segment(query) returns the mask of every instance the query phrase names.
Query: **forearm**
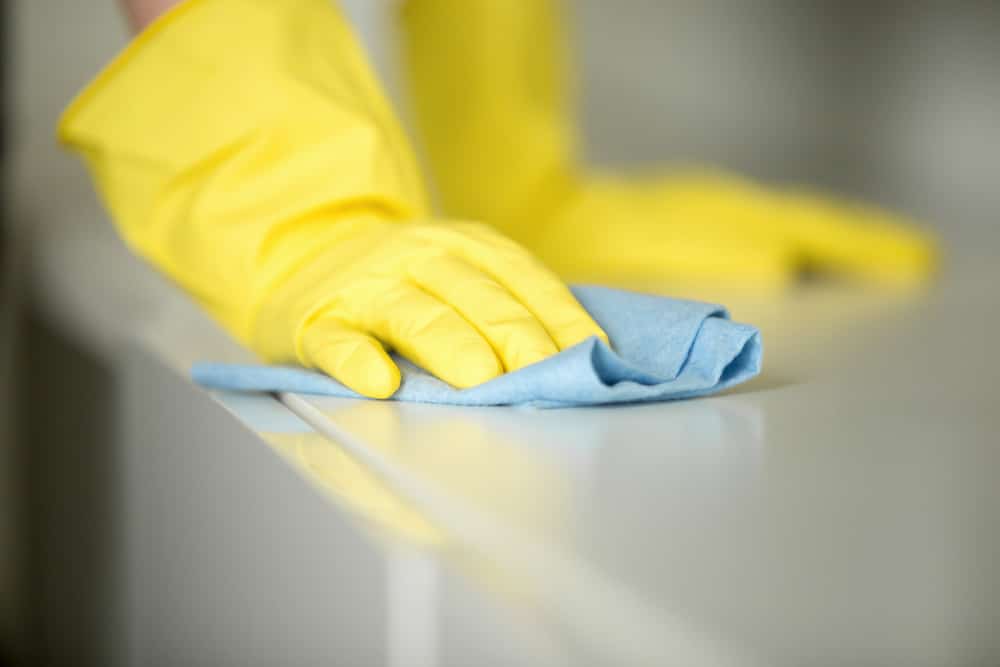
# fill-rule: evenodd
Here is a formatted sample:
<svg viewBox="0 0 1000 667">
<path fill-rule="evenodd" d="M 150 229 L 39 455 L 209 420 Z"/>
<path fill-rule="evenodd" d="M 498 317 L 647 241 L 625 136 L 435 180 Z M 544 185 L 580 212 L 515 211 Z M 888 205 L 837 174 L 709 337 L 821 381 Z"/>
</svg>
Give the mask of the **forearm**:
<svg viewBox="0 0 1000 667">
<path fill-rule="evenodd" d="M 137 33 L 141 31 L 160 15 L 175 5 L 179 4 L 182 0 L 119 0 L 128 19 L 132 31 Z"/>
<path fill-rule="evenodd" d="M 425 218 L 422 184 L 402 133 L 360 59 L 349 29 L 327 0 L 268 1 L 242 0 L 204 0 L 189 3 L 124 52 L 67 110 L 60 127 L 61 140 L 85 157 L 119 229 L 130 245 L 180 283 L 243 340 L 250 341 L 250 324 L 263 295 L 306 259 L 302 251 L 316 252 L 341 235 L 339 220 L 375 214 L 395 219 Z M 274 57 L 296 51 L 299 58 Z"/>
</svg>

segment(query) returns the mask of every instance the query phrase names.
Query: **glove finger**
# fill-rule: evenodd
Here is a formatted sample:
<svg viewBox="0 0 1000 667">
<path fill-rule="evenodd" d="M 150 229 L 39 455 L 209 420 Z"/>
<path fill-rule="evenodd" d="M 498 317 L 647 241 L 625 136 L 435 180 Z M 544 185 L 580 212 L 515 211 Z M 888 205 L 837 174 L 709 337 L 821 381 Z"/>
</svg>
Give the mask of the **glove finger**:
<svg viewBox="0 0 1000 667">
<path fill-rule="evenodd" d="M 730 177 L 676 178 L 669 183 L 670 196 L 663 198 L 664 205 L 670 208 L 675 218 L 721 223 L 724 232 L 749 234 L 758 245 L 770 242 L 785 245 L 794 264 L 824 271 L 882 282 L 910 282 L 924 278 L 932 272 L 936 261 L 933 242 L 903 221 L 879 209 L 848 203 L 842 203 L 806 192 L 776 192 Z"/>
<path fill-rule="evenodd" d="M 658 211 L 660 220 L 692 230 L 698 230 L 701 238 L 747 238 L 762 242 L 783 240 L 781 232 L 773 226 L 774 210 L 774 199 L 766 190 L 737 178 L 716 175 L 680 174 L 663 180 L 643 192 L 651 210 Z"/>
<path fill-rule="evenodd" d="M 326 373 L 357 393 L 372 398 L 387 398 L 396 392 L 400 383 L 400 372 L 383 347 L 375 338 L 353 328 L 336 318 L 326 317 L 310 324 L 303 332 L 301 344 L 302 362 Z"/>
<path fill-rule="evenodd" d="M 368 290 L 358 289 L 358 303 L 364 304 L 361 308 L 363 326 L 381 340 L 389 344 L 402 355 L 437 377 L 458 388 L 466 388 L 478 385 L 502 374 L 503 367 L 487 340 L 452 307 L 414 285 L 399 283 Z"/>
<path fill-rule="evenodd" d="M 777 223 L 795 245 L 807 264 L 819 269 L 872 281 L 890 283 L 907 283 L 918 282 L 932 274 L 936 264 L 935 244 L 930 238 L 890 214 L 871 207 L 837 203 L 809 195 L 798 194 L 782 196 L 777 209 Z"/>
<path fill-rule="evenodd" d="M 470 225 L 460 228 L 469 233 L 464 237 L 468 241 L 453 243 L 451 250 L 472 266 L 486 273 L 518 300 L 542 325 L 560 349 L 567 349 L 595 335 L 608 344 L 608 337 L 575 298 L 566 285 L 550 270 L 517 244 L 481 225 Z"/>
<path fill-rule="evenodd" d="M 451 306 L 476 328 L 491 345 L 507 371 L 514 371 L 542 360 L 557 353 L 559 348 L 542 325 L 526 307 L 491 277 L 456 257 L 447 255 L 418 263 L 410 269 L 410 278 L 422 288 Z"/>
</svg>

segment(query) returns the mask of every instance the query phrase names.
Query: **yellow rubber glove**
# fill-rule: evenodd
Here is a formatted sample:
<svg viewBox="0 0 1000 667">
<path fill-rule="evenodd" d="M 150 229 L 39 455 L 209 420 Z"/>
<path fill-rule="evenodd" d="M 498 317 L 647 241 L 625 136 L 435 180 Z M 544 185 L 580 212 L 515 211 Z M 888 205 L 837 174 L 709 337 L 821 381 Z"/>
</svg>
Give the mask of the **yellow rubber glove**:
<svg viewBox="0 0 1000 667">
<path fill-rule="evenodd" d="M 888 285 L 917 283 L 928 276 L 934 263 L 933 243 L 892 215 L 874 208 L 830 200 L 810 193 L 774 192 L 726 175 L 688 173 L 643 180 L 595 179 L 569 191 L 546 217 L 547 223 L 511 232 L 561 275 L 572 281 L 600 280 L 624 284 L 661 284 L 686 287 L 733 287 L 767 289 L 787 285 L 807 270 Z"/>
<path fill-rule="evenodd" d="M 518 245 L 485 227 L 467 223 L 411 223 L 428 218 L 422 185 L 408 145 L 347 26 L 327 0 L 188 0 L 156 21 L 69 107 L 60 126 L 61 138 L 84 156 L 125 240 L 193 294 L 234 335 L 271 362 L 296 362 L 321 369 L 355 390 L 371 397 L 388 397 L 399 387 L 399 372 L 384 348 L 388 345 L 454 386 L 467 387 L 536 361 L 601 332 L 560 281 Z"/>
<path fill-rule="evenodd" d="M 272 360 L 297 359 L 304 364 L 322 369 L 358 392 L 373 397 L 387 397 L 398 389 L 400 374 L 379 341 L 456 387 L 467 388 L 539 361 L 595 335 L 608 340 L 559 279 L 522 248 L 486 226 L 467 223 L 404 225 L 376 220 L 353 220 L 347 237 L 304 266 L 265 300 L 258 318 L 265 323 L 255 341 L 257 349 Z"/>
<path fill-rule="evenodd" d="M 565 44 L 565 23 L 558 0 L 406 0 L 401 19 L 412 106 L 431 170 L 446 213 L 488 221 L 524 244 L 567 279 L 627 282 L 658 280 L 679 283 L 768 286 L 789 282 L 805 268 L 873 281 L 913 283 L 929 275 L 935 263 L 933 242 L 890 214 L 869 207 L 831 201 L 808 193 L 768 191 L 733 177 L 685 172 L 636 182 L 587 174 L 579 159 Z"/>
</svg>

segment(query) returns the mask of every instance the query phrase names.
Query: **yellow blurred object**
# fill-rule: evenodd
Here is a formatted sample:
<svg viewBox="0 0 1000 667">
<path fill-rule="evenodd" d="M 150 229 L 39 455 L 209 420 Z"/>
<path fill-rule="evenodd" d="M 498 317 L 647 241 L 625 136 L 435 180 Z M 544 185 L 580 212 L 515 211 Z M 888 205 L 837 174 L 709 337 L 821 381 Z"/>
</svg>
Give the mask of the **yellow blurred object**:
<svg viewBox="0 0 1000 667">
<path fill-rule="evenodd" d="M 457 387 L 468 387 L 541 359 L 592 335 L 604 336 L 562 282 L 519 246 L 483 225 L 430 221 L 421 180 L 406 140 L 347 25 L 326 0 L 187 0 L 149 27 L 66 111 L 60 127 L 61 139 L 82 154 L 125 240 L 188 290 L 238 338 L 271 362 L 298 362 L 321 369 L 363 395 L 387 398 L 397 389 L 401 376 L 382 345 L 387 345 Z"/>
<path fill-rule="evenodd" d="M 578 153 L 563 19 L 557 0 L 407 0 L 400 17 L 412 103 L 425 152 L 446 214 L 485 220 L 521 242 L 567 279 L 625 283 L 663 281 L 675 285 L 770 287 L 790 282 L 805 268 L 875 282 L 912 284 L 928 276 L 935 266 L 934 242 L 886 212 L 803 193 L 769 191 L 734 177 L 707 173 L 677 173 L 636 182 L 584 173 Z"/>
<path fill-rule="evenodd" d="M 291 434 L 287 433 L 262 433 L 265 440 L 291 461 L 324 491 L 376 526 L 408 543 L 428 547 L 440 546 L 446 542 L 441 531 L 391 491 L 374 473 L 351 457 L 335 443 L 317 432 Z M 381 404 L 374 402 L 364 402 L 367 406 Z"/>
</svg>

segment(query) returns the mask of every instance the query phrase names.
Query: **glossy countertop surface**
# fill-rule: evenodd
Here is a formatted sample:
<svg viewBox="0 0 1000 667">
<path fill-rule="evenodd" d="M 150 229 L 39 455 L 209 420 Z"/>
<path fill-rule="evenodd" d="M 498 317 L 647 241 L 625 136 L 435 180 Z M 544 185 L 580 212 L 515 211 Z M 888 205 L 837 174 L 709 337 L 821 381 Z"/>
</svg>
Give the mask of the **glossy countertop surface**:
<svg viewBox="0 0 1000 667">
<path fill-rule="evenodd" d="M 542 627 L 573 651 L 558 664 L 816 665 L 994 665 L 1000 663 L 1000 436 L 999 363 L 995 350 L 1000 311 L 995 253 L 1000 229 L 953 242 L 940 279 L 924 291 L 895 292 L 816 282 L 785 294 L 756 297 L 718 295 L 737 319 L 761 326 L 765 349 L 764 372 L 752 382 L 713 398 L 648 405 L 554 410 L 463 408 L 285 395 L 281 405 L 261 397 L 219 396 L 235 414 L 332 498 L 396 541 L 413 545 L 464 571 L 483 590 L 511 601 L 527 625 Z M 110 239 L 108 243 L 61 240 L 37 258 L 39 308 L 104 342 L 115 355 L 124 336 L 152 350 L 181 375 L 198 360 L 246 361 L 250 358 L 189 302 Z"/>
<path fill-rule="evenodd" d="M 758 379 L 715 398 L 648 405 L 552 410 L 453 407 L 294 396 L 283 399 L 331 442 L 340 442 L 413 509 L 464 549 L 469 549 L 510 575 L 586 655 L 651 662 L 683 656 L 683 664 L 832 664 L 981 664 L 994 664 L 1000 654 L 1000 441 L 1000 365 L 993 347 L 1000 324 L 1000 293 L 988 246 L 969 247 L 952 257 L 938 285 L 905 293 L 817 283 L 776 298 L 728 300 L 735 317 L 762 326 L 766 368 Z"/>
</svg>

